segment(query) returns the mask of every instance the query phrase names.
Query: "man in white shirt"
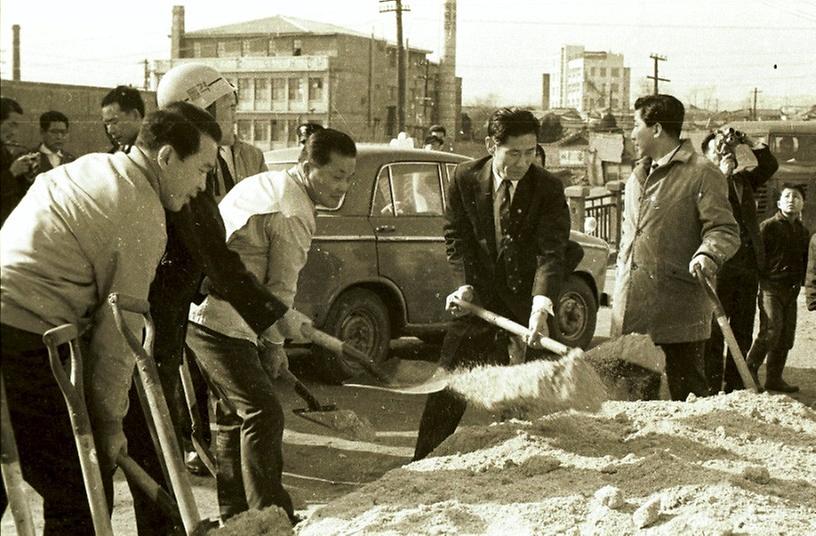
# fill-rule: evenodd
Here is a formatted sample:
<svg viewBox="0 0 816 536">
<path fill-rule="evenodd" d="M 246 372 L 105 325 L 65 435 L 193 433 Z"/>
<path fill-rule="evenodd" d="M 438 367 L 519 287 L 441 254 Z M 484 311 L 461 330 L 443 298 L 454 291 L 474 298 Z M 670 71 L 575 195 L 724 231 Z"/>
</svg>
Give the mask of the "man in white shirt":
<svg viewBox="0 0 816 536">
<path fill-rule="evenodd" d="M 211 294 L 200 305 L 191 307 L 187 342 L 204 371 L 236 407 L 240 416 L 240 443 L 235 440 L 222 415 L 217 414 L 216 445 L 219 470 L 216 476 L 221 519 L 228 518 L 249 508 L 260 509 L 273 505 L 283 508 L 293 522 L 297 521 L 289 495 L 282 485 L 282 440 L 284 416 L 270 377 L 276 375 L 279 367 L 288 367 L 283 345 L 286 318 L 281 319 L 259 336 L 227 301 Z M 308 138 L 296 166 L 287 171 L 267 172 L 244 179 L 225 196 L 218 208 L 225 223 L 228 247 L 238 253 L 247 269 L 289 308 L 294 300 L 299 272 L 305 264 L 316 224 L 316 206 L 336 207 L 340 204 L 348 188 L 356 166 L 356 146 L 348 135 L 333 129 L 322 129 Z"/>
</svg>

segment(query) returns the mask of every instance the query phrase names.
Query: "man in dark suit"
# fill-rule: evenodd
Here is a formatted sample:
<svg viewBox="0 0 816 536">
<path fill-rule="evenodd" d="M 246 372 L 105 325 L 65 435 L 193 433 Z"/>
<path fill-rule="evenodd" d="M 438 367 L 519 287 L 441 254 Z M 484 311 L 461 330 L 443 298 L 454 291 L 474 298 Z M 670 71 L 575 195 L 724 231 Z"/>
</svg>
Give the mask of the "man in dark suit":
<svg viewBox="0 0 816 536">
<path fill-rule="evenodd" d="M 740 233 L 740 247 L 736 254 L 724 263 L 717 276 L 717 293 L 726 313 L 738 344 L 744 357 L 751 347 L 756 309 L 755 305 L 758 288 L 758 279 L 765 266 L 765 252 L 759 229 L 754 192 L 771 178 L 778 168 L 778 163 L 766 144 L 756 141 L 746 134 L 733 133 L 711 133 L 704 138 L 700 147 L 708 159 L 719 167 L 728 180 L 728 193 L 730 205 Z M 705 370 L 709 388 L 715 393 L 724 386 L 725 393 L 744 387 L 733 359 L 730 355 L 723 368 L 724 343 L 721 331 L 715 326 L 705 348 Z M 757 161 L 757 166 L 734 171 L 737 166 L 735 150 L 737 144 L 744 144 L 750 147 Z"/>
<path fill-rule="evenodd" d="M 553 306 L 566 270 L 565 257 L 570 232 L 570 217 L 561 182 L 538 166 L 534 166 L 539 124 L 531 112 L 515 108 L 501 108 L 489 119 L 486 145 L 490 156 L 459 165 L 448 188 L 445 233 L 448 260 L 462 285 L 448 297 L 448 309 L 458 316 L 443 341 L 442 364 L 449 368 L 485 364 L 516 364 L 524 361 L 527 344 L 535 345 L 538 338 L 548 335 L 547 320 L 554 315 Z M 466 408 L 466 401 L 451 391 L 447 390 L 429 395 L 420 423 L 414 460 L 422 459 L 454 432 Z M 452 302 L 453 297 L 473 302 L 528 326 L 533 335 L 529 341 L 520 340 L 475 317 L 463 316 Z"/>
<path fill-rule="evenodd" d="M 59 111 L 48 111 L 41 115 L 39 121 L 40 125 L 41 143 L 36 150 L 39 152 L 39 173 L 43 173 L 60 165 L 68 163 L 76 159 L 74 155 L 64 150 L 64 146 L 68 139 L 69 133 L 69 118 Z"/>
</svg>

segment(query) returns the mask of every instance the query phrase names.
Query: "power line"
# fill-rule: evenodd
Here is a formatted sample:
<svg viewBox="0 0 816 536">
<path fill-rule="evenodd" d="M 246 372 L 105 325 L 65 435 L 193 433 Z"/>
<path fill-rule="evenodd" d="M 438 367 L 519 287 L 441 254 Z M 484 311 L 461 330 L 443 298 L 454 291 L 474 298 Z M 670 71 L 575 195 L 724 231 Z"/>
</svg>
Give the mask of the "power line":
<svg viewBox="0 0 816 536">
<path fill-rule="evenodd" d="M 816 31 L 816 25 L 808 26 L 748 26 L 726 25 L 707 25 L 703 26 L 687 24 L 667 24 L 661 23 L 651 24 L 645 29 L 679 29 L 702 30 L 738 30 L 742 29 L 749 30 L 776 31 Z M 644 30 L 644 23 L 630 23 L 588 22 L 584 21 L 578 22 L 564 22 L 517 20 L 502 20 L 501 24 L 532 26 L 543 27 L 549 26 L 556 27 L 573 27 L 633 28 Z M 460 22 L 468 23 L 496 25 L 497 21 L 493 19 L 467 19 Z M 439 22 L 434 18 L 413 17 L 418 21 L 430 21 Z"/>
</svg>

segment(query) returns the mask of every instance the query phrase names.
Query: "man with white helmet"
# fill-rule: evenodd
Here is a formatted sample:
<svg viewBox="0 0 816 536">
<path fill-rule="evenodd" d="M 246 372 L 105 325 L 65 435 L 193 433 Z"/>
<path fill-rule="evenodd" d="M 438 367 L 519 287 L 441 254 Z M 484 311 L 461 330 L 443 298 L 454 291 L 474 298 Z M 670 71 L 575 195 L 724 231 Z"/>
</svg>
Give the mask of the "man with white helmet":
<svg viewBox="0 0 816 536">
<path fill-rule="evenodd" d="M 214 195 L 216 181 L 211 174 L 207 181 L 207 189 L 177 213 L 166 213 L 167 229 L 167 246 L 150 289 L 149 301 L 155 326 L 154 355 L 165 394 L 170 398 L 171 413 L 177 427 L 185 416 L 184 404 L 174 404 L 172 399 L 178 391 L 179 380 L 178 369 L 184 350 L 188 311 L 191 303 L 203 299 L 198 289 L 203 288 L 232 304 L 252 330 L 262 333 L 283 316 L 289 323 L 280 330 L 287 333 L 310 321 L 307 317 L 289 308 L 277 298 L 248 271 L 238 255 L 227 248 L 225 230 Z M 179 105 L 172 100 L 179 99 L 209 110 L 221 125 L 224 114 L 230 118 L 224 125 L 225 139 L 229 139 L 232 126 L 231 106 L 234 101 L 234 89 L 215 69 L 197 64 L 187 64 L 169 70 L 156 89 L 159 107 L 171 109 Z M 131 407 L 125 423 L 130 455 L 157 480 L 163 479 L 161 466 L 148 434 L 135 392 L 131 390 Z M 172 522 L 137 486 L 131 485 L 139 536 L 171 534 L 175 529 Z M 236 160 L 239 170 L 245 165 Z"/>
</svg>

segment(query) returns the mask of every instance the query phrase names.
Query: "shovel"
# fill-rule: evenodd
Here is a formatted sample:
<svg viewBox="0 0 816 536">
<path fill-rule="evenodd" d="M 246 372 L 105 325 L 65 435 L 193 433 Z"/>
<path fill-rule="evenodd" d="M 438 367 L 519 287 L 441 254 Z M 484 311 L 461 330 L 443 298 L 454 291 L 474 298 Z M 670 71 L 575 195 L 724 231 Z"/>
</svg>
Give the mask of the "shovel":
<svg viewBox="0 0 816 536">
<path fill-rule="evenodd" d="M 744 385 L 753 392 L 760 392 L 748 368 L 743 355 L 737 342 L 723 307 L 716 293 L 716 290 L 711 282 L 706 276 L 697 264 L 694 269 L 697 278 L 714 306 L 716 320 L 722 332 L 724 339 L 731 354 Z M 723 389 L 725 379 L 723 373 Z M 724 372 L 725 366 L 722 367 Z"/>
<path fill-rule="evenodd" d="M 365 353 L 342 341 L 309 325 L 304 325 L 302 329 L 303 335 L 312 342 L 341 356 L 347 357 L 360 364 L 374 379 L 374 383 L 357 382 L 344 384 L 345 386 L 375 389 L 396 393 L 417 395 L 428 394 L 444 390 L 448 383 L 450 372 L 434 363 L 422 361 L 413 361 L 409 364 L 404 363 L 400 360 L 393 360 L 380 364 L 375 364 Z"/>
<path fill-rule="evenodd" d="M 294 374 L 286 368 L 282 368 L 279 373 L 281 378 L 291 385 L 295 391 L 307 404 L 308 408 L 294 408 L 293 413 L 299 417 L 350 437 L 355 440 L 372 441 L 376 438 L 376 432 L 368 421 L 359 417 L 356 413 L 350 410 L 339 410 L 335 404 L 322 405 L 318 400 Z"/>
<path fill-rule="evenodd" d="M 154 332 L 150 311 L 150 306 L 147 301 L 112 292 L 108 298 L 117 328 L 135 355 L 139 375 L 142 379 L 147 402 L 154 420 L 163 458 L 168 472 L 173 493 L 176 498 L 184 527 L 188 535 L 195 534 L 202 522 L 196 505 L 188 475 L 183 463 L 181 452 L 170 417 L 170 413 L 164 396 L 155 362 L 151 354 Z M 123 311 L 139 314 L 143 317 L 146 330 L 144 346 L 124 322 Z"/>
<path fill-rule="evenodd" d="M 76 326 L 68 323 L 46 331 L 43 335 L 43 340 L 48 350 L 50 365 L 53 373 L 66 402 L 72 427 L 95 532 L 97 536 L 112 536 L 112 528 L 96 450 L 84 396 L 83 367 Z M 65 369 L 59 355 L 58 347 L 64 344 L 70 344 L 69 374 Z"/>
<path fill-rule="evenodd" d="M 0 443 L 0 459 L 2 463 L 2 476 L 9 507 L 12 513 L 16 530 L 19 536 L 35 536 L 33 518 L 23 485 L 24 481 L 22 474 L 14 433 L 8 408 L 2 372 L 0 372 L 0 433 L 2 437 Z"/>
</svg>

